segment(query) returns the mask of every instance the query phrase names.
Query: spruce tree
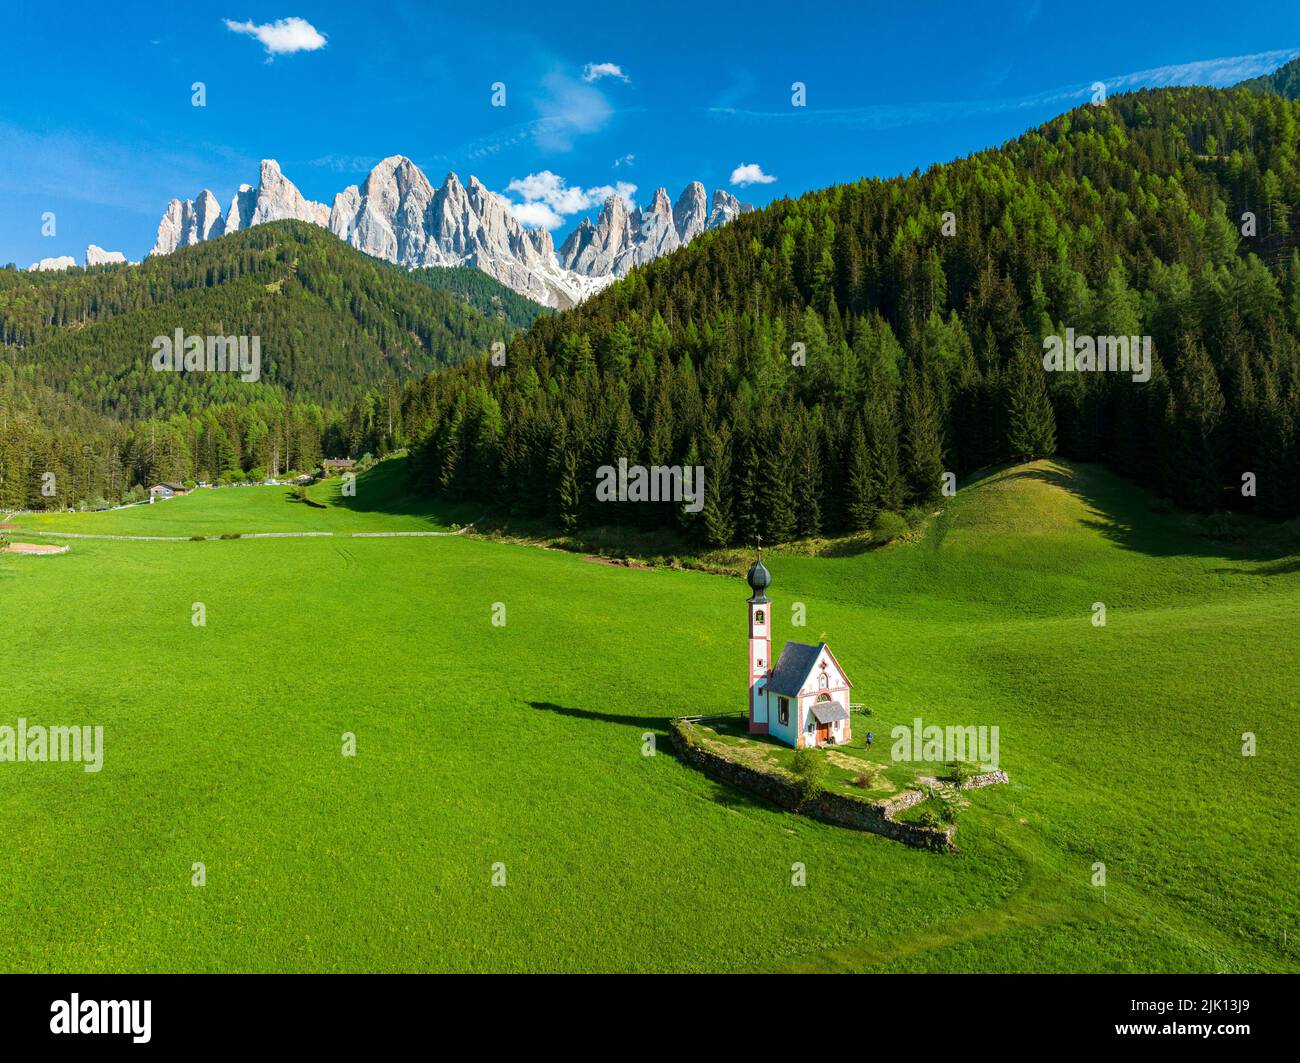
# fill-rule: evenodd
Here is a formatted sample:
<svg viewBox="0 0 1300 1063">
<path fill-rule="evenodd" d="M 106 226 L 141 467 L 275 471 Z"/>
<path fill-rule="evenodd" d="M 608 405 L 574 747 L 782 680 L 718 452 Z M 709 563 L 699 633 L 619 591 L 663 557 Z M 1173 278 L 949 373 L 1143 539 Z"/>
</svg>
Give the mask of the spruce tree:
<svg viewBox="0 0 1300 1063">
<path fill-rule="evenodd" d="M 868 530 L 879 512 L 873 494 L 873 480 L 867 443 L 861 420 L 855 423 L 851 436 L 847 485 L 849 528 L 854 531 Z"/>
<path fill-rule="evenodd" d="M 1174 444 L 1169 457 L 1175 497 L 1193 508 L 1210 511 L 1223 504 L 1223 439 L 1221 433 L 1225 404 L 1220 384 L 1214 366 L 1199 339 L 1189 335 L 1185 340 L 1175 367 Z"/>
<path fill-rule="evenodd" d="M 703 539 L 706 545 L 715 548 L 725 546 L 732 541 L 735 531 L 731 509 L 731 467 L 730 438 L 725 429 L 711 429 L 707 434 L 704 458 L 705 476 L 705 506 L 703 512 Z"/>
<path fill-rule="evenodd" d="M 1013 460 L 1024 461 L 1053 456 L 1056 446 L 1054 413 L 1048 393 L 1045 372 L 1040 363 L 1024 345 L 1011 368 L 1007 392 L 1007 450 Z"/>
<path fill-rule="evenodd" d="M 914 362 L 909 361 L 904 379 L 903 407 L 904 411 L 904 478 L 911 500 L 920 505 L 928 505 L 940 497 L 943 468 L 943 434 L 941 418 L 932 387 L 923 372 L 919 370 Z"/>
<path fill-rule="evenodd" d="M 871 501 L 877 510 L 901 513 L 904 507 L 905 487 L 900 467 L 899 437 L 892 393 L 884 392 L 872 396 L 865 408 L 864 428 L 867 441 Z"/>
</svg>

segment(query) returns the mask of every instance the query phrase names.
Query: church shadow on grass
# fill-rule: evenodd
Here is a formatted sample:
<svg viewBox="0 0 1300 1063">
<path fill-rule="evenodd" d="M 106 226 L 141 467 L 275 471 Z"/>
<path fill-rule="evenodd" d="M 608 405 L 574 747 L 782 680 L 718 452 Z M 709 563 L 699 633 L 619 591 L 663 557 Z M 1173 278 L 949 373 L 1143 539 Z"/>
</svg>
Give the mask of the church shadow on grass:
<svg viewBox="0 0 1300 1063">
<path fill-rule="evenodd" d="M 545 701 L 530 701 L 526 703 L 532 708 L 572 718 L 635 727 L 642 730 L 653 730 L 668 733 L 672 717 L 656 717 L 614 714 L 560 705 Z"/>
<path fill-rule="evenodd" d="M 553 702 L 539 701 L 528 701 L 528 705 L 535 709 L 573 718 L 635 727 L 642 732 L 648 730 L 668 732 L 672 717 L 626 716 L 559 705 Z M 738 787 L 710 780 L 706 794 L 707 799 L 722 807 L 735 810 L 754 809 L 772 810 L 778 807 L 771 803 Z"/>
</svg>

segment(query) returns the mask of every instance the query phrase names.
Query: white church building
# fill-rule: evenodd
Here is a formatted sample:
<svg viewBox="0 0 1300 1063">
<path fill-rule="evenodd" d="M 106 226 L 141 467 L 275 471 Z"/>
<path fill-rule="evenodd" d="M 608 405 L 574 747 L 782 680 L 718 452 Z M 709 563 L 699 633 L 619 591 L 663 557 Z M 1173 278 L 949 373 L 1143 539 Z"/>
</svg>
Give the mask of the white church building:
<svg viewBox="0 0 1300 1063">
<path fill-rule="evenodd" d="M 797 642 L 787 642 L 773 666 L 771 604 L 766 592 L 772 578 L 759 557 L 749 571 L 747 579 L 753 595 L 748 599 L 749 647 L 749 733 L 769 735 L 793 747 L 845 744 L 851 739 L 850 694 L 852 685 L 825 642 L 815 646 Z"/>
</svg>

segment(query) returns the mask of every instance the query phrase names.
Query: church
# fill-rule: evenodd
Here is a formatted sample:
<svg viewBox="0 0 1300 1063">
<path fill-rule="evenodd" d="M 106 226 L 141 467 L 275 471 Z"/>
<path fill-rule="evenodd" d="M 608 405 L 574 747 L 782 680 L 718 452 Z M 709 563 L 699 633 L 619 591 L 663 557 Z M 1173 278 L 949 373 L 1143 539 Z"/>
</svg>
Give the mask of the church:
<svg viewBox="0 0 1300 1063">
<path fill-rule="evenodd" d="M 749 570 L 747 579 L 753 595 L 748 600 L 749 648 L 749 733 L 767 734 L 788 745 L 797 747 L 845 744 L 851 740 L 850 693 L 852 686 L 826 643 L 814 646 L 797 642 L 787 642 L 773 667 L 771 659 L 772 641 L 771 601 L 766 592 L 772 579 L 760 556 Z"/>
</svg>

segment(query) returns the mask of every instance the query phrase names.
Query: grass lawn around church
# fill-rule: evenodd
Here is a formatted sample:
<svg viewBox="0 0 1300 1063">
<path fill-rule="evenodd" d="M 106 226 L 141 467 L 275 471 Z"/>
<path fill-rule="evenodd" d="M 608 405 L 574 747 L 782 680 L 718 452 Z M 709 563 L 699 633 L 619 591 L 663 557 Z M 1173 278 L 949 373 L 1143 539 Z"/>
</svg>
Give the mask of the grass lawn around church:
<svg viewBox="0 0 1300 1063">
<path fill-rule="evenodd" d="M 1 724 L 103 726 L 102 771 L 71 763 L 0 763 L 0 969 L 12 971 L 719 971 L 1300 971 L 1300 903 L 1295 895 L 1294 736 L 1300 728 L 1300 556 L 1276 528 L 1244 526 L 1225 539 L 1097 467 L 1050 461 L 996 471 L 969 484 L 915 540 L 822 556 L 769 551 L 774 643 L 829 640 L 872 718 L 854 717 L 854 743 L 836 754 L 861 759 L 866 724 L 883 780 L 903 788 L 907 772 L 889 761 L 893 725 L 997 725 L 1008 784 L 975 792 L 960 815 L 960 853 L 939 855 L 790 814 L 701 775 L 669 753 L 670 720 L 744 708 L 746 583 L 738 577 L 586 563 L 580 555 L 470 537 L 351 538 L 350 531 L 443 529 L 475 519 L 410 500 L 397 461 L 360 477 L 355 503 L 322 492 L 323 511 L 288 501 L 286 488 L 228 488 L 121 512 L 15 517 L 18 528 L 140 535 L 330 530 L 331 537 L 187 542 L 75 540 L 55 558 L 0 554 Z M 1107 897 L 1093 886 L 1096 864 L 1105 864 Z"/>
</svg>

